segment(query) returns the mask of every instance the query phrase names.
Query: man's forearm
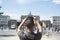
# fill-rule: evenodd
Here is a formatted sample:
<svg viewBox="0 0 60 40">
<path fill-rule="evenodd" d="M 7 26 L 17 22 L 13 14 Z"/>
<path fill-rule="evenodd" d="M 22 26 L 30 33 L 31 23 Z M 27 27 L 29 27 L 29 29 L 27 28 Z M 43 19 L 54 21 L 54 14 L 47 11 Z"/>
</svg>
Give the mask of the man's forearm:
<svg viewBox="0 0 60 40">
<path fill-rule="evenodd" d="M 38 20 L 37 23 L 36 23 L 40 33 L 41 32 L 44 30 L 42 30 L 42 26 L 40 24 Z"/>
<path fill-rule="evenodd" d="M 27 16 L 21 23 L 18 27 L 18 30 L 21 30 L 22 26 L 27 19 Z"/>
<path fill-rule="evenodd" d="M 22 28 L 22 26 L 24 22 L 22 22 L 18 27 L 17 31 L 19 32 Z"/>
<path fill-rule="evenodd" d="M 42 32 L 43 31 L 38 19 L 35 17 L 33 17 L 36 25 L 37 25 L 37 26 L 39 30 L 39 32 Z"/>
<path fill-rule="evenodd" d="M 18 27 L 18 29 L 21 29 L 24 22 L 22 22 Z"/>
</svg>

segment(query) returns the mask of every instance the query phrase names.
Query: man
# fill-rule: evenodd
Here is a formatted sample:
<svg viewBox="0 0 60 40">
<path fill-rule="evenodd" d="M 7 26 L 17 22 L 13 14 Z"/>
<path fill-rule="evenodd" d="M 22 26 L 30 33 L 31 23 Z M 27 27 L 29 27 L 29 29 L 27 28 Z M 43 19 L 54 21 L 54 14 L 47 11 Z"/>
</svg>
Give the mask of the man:
<svg viewBox="0 0 60 40">
<path fill-rule="evenodd" d="M 32 16 L 29 16 L 25 18 L 18 27 L 17 32 L 18 30 L 18 35 L 20 39 L 21 40 L 41 40 L 42 34 L 42 28 L 40 24 L 38 19 L 37 18 Z M 36 33 L 36 29 L 37 27 L 37 31 Z"/>
</svg>

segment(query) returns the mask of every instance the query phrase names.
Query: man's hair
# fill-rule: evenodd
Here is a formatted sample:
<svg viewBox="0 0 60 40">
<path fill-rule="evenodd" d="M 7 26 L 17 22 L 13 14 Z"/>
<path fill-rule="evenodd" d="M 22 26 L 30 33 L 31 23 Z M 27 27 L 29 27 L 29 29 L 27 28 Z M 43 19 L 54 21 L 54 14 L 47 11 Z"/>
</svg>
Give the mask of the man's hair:
<svg viewBox="0 0 60 40">
<path fill-rule="evenodd" d="M 26 19 L 25 26 L 27 26 L 29 28 L 33 26 L 34 26 L 34 21 L 32 16 L 28 16 L 27 21 Z"/>
</svg>

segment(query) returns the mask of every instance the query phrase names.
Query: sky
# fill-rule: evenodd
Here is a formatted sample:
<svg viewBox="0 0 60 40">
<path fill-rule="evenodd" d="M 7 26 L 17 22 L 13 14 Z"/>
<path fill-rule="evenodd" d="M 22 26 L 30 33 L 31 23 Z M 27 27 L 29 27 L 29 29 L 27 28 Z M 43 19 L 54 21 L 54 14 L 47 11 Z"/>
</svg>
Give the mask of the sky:
<svg viewBox="0 0 60 40">
<path fill-rule="evenodd" d="M 0 0 L 0 6 L 2 7 L 0 11 L 4 12 L 3 16 L 4 15 L 7 15 L 11 17 L 11 19 L 21 20 L 20 19 L 21 15 L 27 15 L 31 12 L 32 15 L 36 15 L 40 16 L 40 19 L 43 20 L 50 20 L 48 19 L 52 16 L 60 16 L 60 0 Z"/>
</svg>

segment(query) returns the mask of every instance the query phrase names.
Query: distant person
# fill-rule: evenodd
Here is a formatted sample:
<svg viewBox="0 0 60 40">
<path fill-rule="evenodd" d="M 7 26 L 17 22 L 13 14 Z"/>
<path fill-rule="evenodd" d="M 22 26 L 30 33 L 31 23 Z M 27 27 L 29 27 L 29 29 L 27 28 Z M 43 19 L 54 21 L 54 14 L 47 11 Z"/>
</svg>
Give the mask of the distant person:
<svg viewBox="0 0 60 40">
<path fill-rule="evenodd" d="M 32 16 L 29 16 L 25 18 L 18 27 L 17 31 L 18 33 L 18 37 L 19 35 L 20 40 L 41 40 L 42 34 L 42 28 L 40 24 L 38 19 L 37 18 Z M 37 30 L 35 28 L 37 27 L 38 28 L 37 31 L 37 33 L 33 31 Z M 35 25 L 34 23 L 35 21 Z"/>
<path fill-rule="evenodd" d="M 44 25 L 43 29 L 45 35 L 46 33 L 46 27 Z"/>
<path fill-rule="evenodd" d="M 55 28 L 55 33 L 57 30 L 57 28 Z"/>
</svg>

